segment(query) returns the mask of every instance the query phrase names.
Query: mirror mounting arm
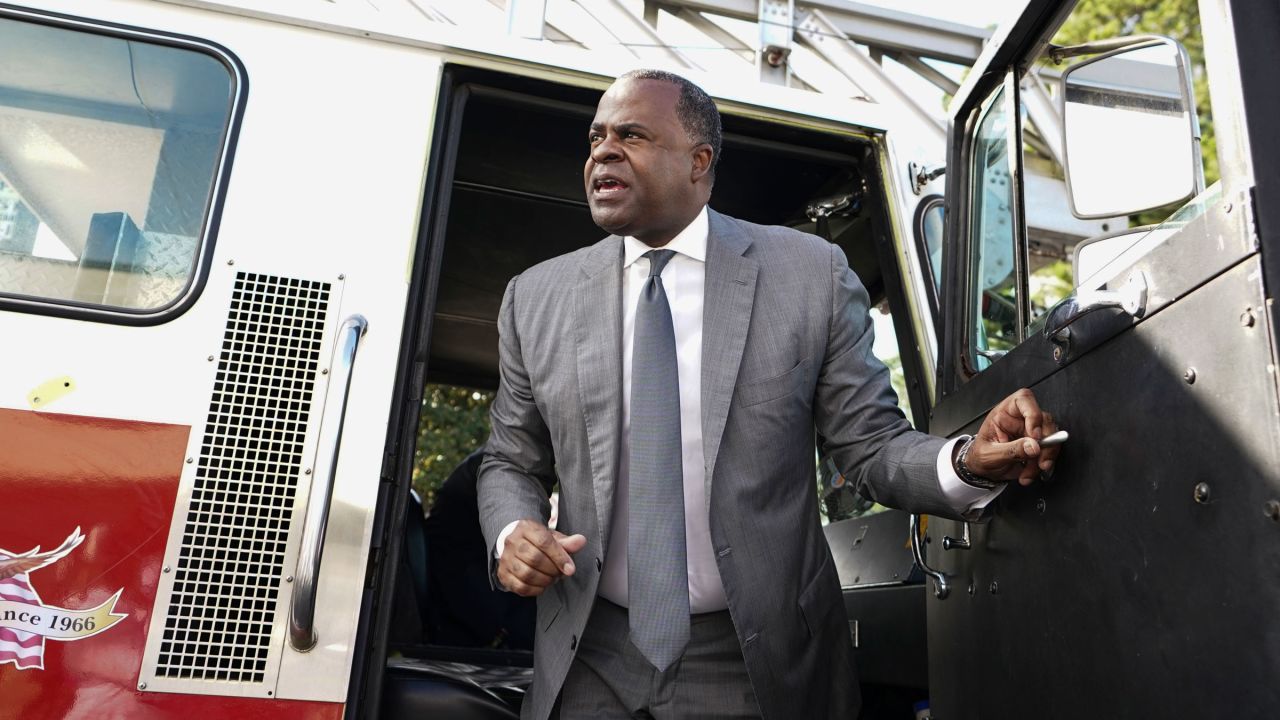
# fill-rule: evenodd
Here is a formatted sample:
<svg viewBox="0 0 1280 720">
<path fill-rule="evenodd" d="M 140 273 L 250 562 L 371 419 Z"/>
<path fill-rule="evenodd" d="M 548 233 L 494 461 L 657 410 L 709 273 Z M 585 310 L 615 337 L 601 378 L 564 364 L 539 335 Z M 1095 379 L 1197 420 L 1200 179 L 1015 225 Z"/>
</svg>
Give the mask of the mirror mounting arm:
<svg viewBox="0 0 1280 720">
<path fill-rule="evenodd" d="M 912 181 L 912 187 L 914 194 L 920 195 L 926 186 L 935 179 L 945 174 L 946 170 L 945 164 L 929 165 L 913 161 L 908 164 L 908 173 Z"/>
<path fill-rule="evenodd" d="M 1167 39 L 1162 36 L 1144 34 L 1118 37 L 1067 46 L 1049 45 L 1048 54 L 1055 64 L 1060 64 L 1067 59 L 1087 55 L 1097 54 L 1162 42 Z"/>
<path fill-rule="evenodd" d="M 1045 338 L 1053 342 L 1065 342 L 1069 337 L 1069 326 L 1088 314 L 1105 309 L 1118 309 L 1135 318 L 1143 317 L 1147 306 L 1148 286 L 1146 275 L 1140 270 L 1134 272 L 1119 290 L 1082 290 L 1056 304 L 1047 314 L 1043 333 Z"/>
</svg>

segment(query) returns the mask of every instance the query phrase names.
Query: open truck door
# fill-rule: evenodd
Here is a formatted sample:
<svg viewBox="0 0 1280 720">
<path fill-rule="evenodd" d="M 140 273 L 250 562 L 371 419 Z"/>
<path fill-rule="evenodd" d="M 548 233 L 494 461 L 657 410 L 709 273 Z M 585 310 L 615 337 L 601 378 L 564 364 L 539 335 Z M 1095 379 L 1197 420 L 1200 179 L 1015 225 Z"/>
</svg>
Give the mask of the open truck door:
<svg viewBox="0 0 1280 720">
<path fill-rule="evenodd" d="M 373 528 L 407 288 L 404 266 L 414 251 L 440 61 L 397 46 L 214 12 L 154 3 L 59 4 L 63 14 L 0 7 L 0 196 L 5 226 L 0 251 L 0 330 L 7 338 L 0 401 L 0 718 L 135 717 L 342 717 L 352 676 Z M 366 79 L 384 73 L 418 79 L 416 85 L 392 88 Z"/>
<path fill-rule="evenodd" d="M 994 403 L 1025 386 L 1070 434 L 1050 479 L 1006 489 L 979 523 L 930 522 L 924 544 L 933 589 L 927 601 L 930 693 L 935 718 L 1021 718 L 1030 710 L 1048 717 L 1257 717 L 1274 714 L 1280 695 L 1274 680 L 1280 657 L 1275 609 L 1280 601 L 1280 481 L 1272 292 L 1265 270 L 1277 263 L 1276 228 L 1261 233 L 1255 217 L 1257 156 L 1246 131 L 1263 120 L 1241 89 L 1244 56 L 1231 25 L 1247 15 L 1238 2 L 1200 2 L 1200 17 L 1177 18 L 1170 26 L 1194 28 L 1182 41 L 1139 35 L 1069 47 L 1060 37 L 1073 20 L 1073 3 L 1032 0 L 1017 21 L 997 32 L 952 103 L 947 170 L 947 224 L 938 400 L 929 427 L 937 435 L 971 434 Z M 1037 203 L 1023 171 L 1032 162 L 1049 163 L 1066 177 L 1076 218 L 1113 218 L 1104 235 L 1052 249 L 1027 239 Z M 1211 162 L 1201 162 L 1203 110 L 1211 105 L 1216 143 L 1202 146 Z M 1191 63 L 1185 47 L 1202 42 L 1204 66 Z M 1206 77 L 1209 97 L 1194 98 L 1192 77 Z M 1033 117 L 1038 104 L 1058 111 L 1053 115 Z"/>
</svg>

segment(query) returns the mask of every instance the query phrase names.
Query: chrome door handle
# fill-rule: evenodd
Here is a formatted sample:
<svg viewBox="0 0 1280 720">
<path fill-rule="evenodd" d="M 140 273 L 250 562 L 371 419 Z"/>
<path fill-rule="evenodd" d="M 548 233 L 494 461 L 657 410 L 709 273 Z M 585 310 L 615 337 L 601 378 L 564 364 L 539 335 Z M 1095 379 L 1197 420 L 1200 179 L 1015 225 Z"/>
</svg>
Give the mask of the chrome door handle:
<svg viewBox="0 0 1280 720">
<path fill-rule="evenodd" d="M 322 419 L 317 457 L 327 462 L 326 467 L 316 467 L 308 501 L 296 571 L 289 621 L 289 643 L 298 652 L 307 652 L 316 646 L 318 636 L 314 624 L 319 574 L 351 380 L 353 365 L 360 341 L 367 328 L 368 322 L 362 315 L 353 315 L 344 321 L 339 331 L 330 389 L 337 387 L 340 393 L 335 406 L 327 406 Z"/>
<path fill-rule="evenodd" d="M 948 551 L 954 549 L 963 550 L 967 550 L 971 548 L 970 525 L 967 521 L 963 523 L 963 530 L 961 538 L 957 539 L 949 536 L 944 536 L 943 541 L 943 549 Z"/>
<path fill-rule="evenodd" d="M 947 598 L 951 589 L 947 582 L 945 574 L 929 567 L 925 561 L 921 545 L 919 528 L 921 515 L 913 513 L 910 517 L 910 537 L 911 547 L 915 564 L 927 575 L 934 579 L 935 583 L 934 594 L 940 600 Z"/>
<path fill-rule="evenodd" d="M 1112 291 L 1094 290 L 1081 290 L 1057 303 L 1047 314 L 1044 329 L 1044 337 L 1056 341 L 1066 340 L 1069 336 L 1067 329 L 1070 325 L 1086 315 L 1103 309 L 1120 309 L 1136 318 L 1140 318 L 1145 314 L 1148 292 L 1148 284 L 1145 274 L 1141 271 L 1134 271 L 1121 289 Z"/>
</svg>

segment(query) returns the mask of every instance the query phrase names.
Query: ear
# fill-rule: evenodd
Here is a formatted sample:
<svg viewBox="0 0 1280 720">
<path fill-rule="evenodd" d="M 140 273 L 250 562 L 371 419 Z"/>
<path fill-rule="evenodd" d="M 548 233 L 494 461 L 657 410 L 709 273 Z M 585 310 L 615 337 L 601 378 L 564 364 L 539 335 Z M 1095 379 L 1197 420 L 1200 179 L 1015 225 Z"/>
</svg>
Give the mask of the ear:
<svg viewBox="0 0 1280 720">
<path fill-rule="evenodd" d="M 707 143 L 702 143 L 693 147 L 692 154 L 691 183 L 696 184 L 708 175 L 713 158 L 713 151 L 711 145 Z"/>
</svg>

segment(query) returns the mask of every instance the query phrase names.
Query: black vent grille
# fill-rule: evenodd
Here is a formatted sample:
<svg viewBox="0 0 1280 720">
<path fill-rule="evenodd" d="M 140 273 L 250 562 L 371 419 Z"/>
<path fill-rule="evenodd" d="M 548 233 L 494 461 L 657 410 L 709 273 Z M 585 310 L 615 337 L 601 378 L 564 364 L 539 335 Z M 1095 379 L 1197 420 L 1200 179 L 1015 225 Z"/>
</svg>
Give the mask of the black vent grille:
<svg viewBox="0 0 1280 720">
<path fill-rule="evenodd" d="M 248 683 L 264 682 L 297 485 L 316 376 L 330 288 L 328 283 L 238 272 L 208 415 L 156 667 L 157 677 Z"/>
</svg>

